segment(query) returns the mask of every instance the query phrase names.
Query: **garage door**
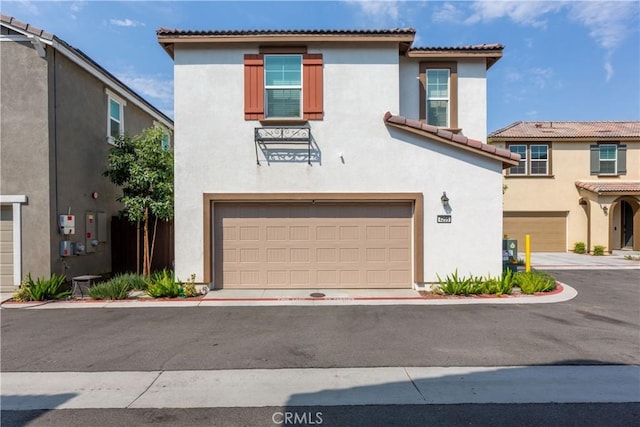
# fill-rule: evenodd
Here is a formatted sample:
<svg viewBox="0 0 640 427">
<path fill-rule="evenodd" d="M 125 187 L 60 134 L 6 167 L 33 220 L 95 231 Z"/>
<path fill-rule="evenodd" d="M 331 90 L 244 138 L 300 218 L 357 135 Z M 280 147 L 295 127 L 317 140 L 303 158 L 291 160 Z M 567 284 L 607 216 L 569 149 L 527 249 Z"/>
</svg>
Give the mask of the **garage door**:
<svg viewBox="0 0 640 427">
<path fill-rule="evenodd" d="M 412 207 L 411 203 L 319 203 L 216 203 L 214 209 L 214 269 L 215 285 L 227 288 L 410 288 L 412 281 L 411 227 Z"/>
<path fill-rule="evenodd" d="M 511 239 L 517 239 L 519 251 L 524 253 L 524 236 L 529 234 L 531 241 L 531 251 L 536 252 L 566 252 L 566 228 L 567 212 L 504 212 L 503 225 L 503 233 Z"/>
<path fill-rule="evenodd" d="M 13 231 L 12 206 L 1 206 L 0 209 L 0 292 L 13 292 L 15 289 L 13 281 Z"/>
</svg>

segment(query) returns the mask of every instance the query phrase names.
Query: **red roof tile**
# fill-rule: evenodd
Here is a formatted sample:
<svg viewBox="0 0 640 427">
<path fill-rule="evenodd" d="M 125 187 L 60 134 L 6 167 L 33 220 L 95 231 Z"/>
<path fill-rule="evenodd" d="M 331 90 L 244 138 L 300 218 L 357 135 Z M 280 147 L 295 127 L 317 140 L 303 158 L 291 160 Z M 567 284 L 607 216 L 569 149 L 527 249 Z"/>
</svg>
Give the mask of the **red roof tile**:
<svg viewBox="0 0 640 427">
<path fill-rule="evenodd" d="M 395 116 L 388 112 L 384 115 L 384 119 L 385 124 L 411 131 L 418 131 L 426 137 L 438 139 L 451 145 L 458 146 L 481 155 L 500 160 L 503 162 L 503 167 L 508 167 L 517 165 L 521 156 L 504 149 L 497 148 L 479 141 L 471 139 L 459 134 L 455 134 L 447 130 L 414 120 L 409 120 L 402 116 Z"/>
<path fill-rule="evenodd" d="M 508 140 L 512 138 L 517 139 L 527 138 L 534 139 L 600 139 L 623 138 L 640 138 L 640 121 L 604 121 L 582 122 L 516 122 L 506 127 L 491 133 L 488 137 L 494 141 Z"/>
<path fill-rule="evenodd" d="M 416 30 L 412 28 L 397 28 L 391 29 L 369 30 L 329 29 L 314 29 L 301 30 L 297 29 L 287 30 L 282 29 L 280 30 L 190 30 L 170 29 L 161 27 L 156 32 L 158 36 L 169 36 L 173 35 L 184 36 L 250 36 L 259 35 L 257 36 L 267 35 L 385 35 L 414 35 Z"/>
<path fill-rule="evenodd" d="M 461 46 L 423 47 L 414 47 L 409 50 L 414 51 L 428 52 L 435 51 L 439 52 L 446 51 L 476 51 L 499 50 L 503 50 L 505 46 L 497 42 L 492 44 L 482 44 Z"/>
<path fill-rule="evenodd" d="M 629 181 L 611 182 L 589 181 L 576 181 L 575 183 L 576 187 L 599 194 L 610 193 L 640 194 L 640 181 Z"/>
</svg>

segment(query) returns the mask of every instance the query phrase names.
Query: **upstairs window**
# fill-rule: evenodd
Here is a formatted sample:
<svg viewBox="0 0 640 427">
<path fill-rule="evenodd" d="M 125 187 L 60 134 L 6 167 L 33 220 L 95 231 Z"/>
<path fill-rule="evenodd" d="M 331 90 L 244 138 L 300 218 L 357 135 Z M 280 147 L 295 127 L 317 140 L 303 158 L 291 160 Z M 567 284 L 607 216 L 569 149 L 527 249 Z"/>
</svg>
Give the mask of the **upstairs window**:
<svg viewBox="0 0 640 427">
<path fill-rule="evenodd" d="M 449 127 L 449 106 L 450 102 L 449 85 L 449 69 L 431 69 L 426 71 L 427 88 L 426 99 L 427 104 L 426 109 L 427 113 L 426 122 L 431 125 L 439 127 Z"/>
<path fill-rule="evenodd" d="M 521 156 L 519 164 L 510 168 L 508 174 L 510 176 L 550 176 L 550 158 L 549 153 L 550 149 L 548 144 L 513 144 L 508 147 L 510 152 L 518 154 Z"/>
<path fill-rule="evenodd" d="M 458 87 L 457 66 L 457 62 L 421 62 L 419 67 L 420 95 L 420 106 L 419 110 L 420 120 L 431 125 L 456 131 L 458 130 Z"/>
<path fill-rule="evenodd" d="M 293 53 L 279 54 L 271 52 L 279 49 L 271 48 L 269 54 L 246 54 L 244 58 L 244 108 L 245 120 L 263 120 L 267 119 L 276 120 L 323 120 L 323 62 L 321 54 Z M 289 49 L 283 48 L 282 51 L 289 50 L 307 50 L 305 49 Z"/>
<path fill-rule="evenodd" d="M 265 110 L 265 118 L 301 118 L 302 80 L 302 57 L 299 55 L 269 55 L 265 57 L 264 67 L 265 75 L 265 97 L 266 101 Z"/>
<path fill-rule="evenodd" d="M 124 134 L 124 107 L 127 103 L 125 101 L 107 89 L 105 92 L 107 93 L 107 141 L 113 144 L 115 139 L 116 138 Z"/>
<path fill-rule="evenodd" d="M 590 148 L 591 157 L 590 162 L 590 175 L 614 176 L 626 174 L 626 145 L 603 143 L 604 144 L 592 145 Z"/>
</svg>

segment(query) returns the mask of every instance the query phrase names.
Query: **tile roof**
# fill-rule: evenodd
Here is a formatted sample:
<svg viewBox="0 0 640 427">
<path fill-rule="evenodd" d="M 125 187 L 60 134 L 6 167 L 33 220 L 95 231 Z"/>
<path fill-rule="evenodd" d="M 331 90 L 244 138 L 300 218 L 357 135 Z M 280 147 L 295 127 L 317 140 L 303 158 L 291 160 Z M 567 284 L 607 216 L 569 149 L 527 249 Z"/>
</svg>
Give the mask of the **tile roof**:
<svg viewBox="0 0 640 427">
<path fill-rule="evenodd" d="M 436 47 L 413 47 L 409 50 L 411 51 L 474 51 L 502 50 L 504 50 L 504 45 L 497 43 L 492 44 L 483 44 L 462 46 Z"/>
<path fill-rule="evenodd" d="M 559 139 L 576 139 L 580 138 L 587 139 L 635 138 L 640 138 L 640 121 L 602 121 L 584 122 L 562 121 L 544 122 L 540 121 L 536 122 L 524 122 L 520 121 L 512 124 L 506 127 L 491 133 L 488 137 L 493 140 L 506 140 L 512 138 Z"/>
<path fill-rule="evenodd" d="M 600 194 L 609 193 L 640 194 L 640 181 L 629 181 L 611 182 L 589 181 L 576 181 L 575 183 L 576 187 L 595 193 Z"/>
<path fill-rule="evenodd" d="M 492 145 L 486 144 L 480 141 L 468 138 L 462 135 L 415 120 L 408 119 L 402 116 L 395 116 L 388 112 L 384 115 L 384 119 L 385 124 L 417 133 L 430 138 L 434 137 L 438 140 L 476 153 L 491 158 L 501 160 L 504 168 L 517 165 L 521 156 L 508 150 L 496 147 Z"/>
<path fill-rule="evenodd" d="M 161 27 L 156 32 L 158 36 L 168 36 L 172 35 L 187 36 L 252 36 L 256 35 L 260 36 L 265 35 L 386 35 L 414 35 L 416 30 L 412 28 L 400 28 L 373 30 L 326 29 L 314 29 L 301 30 L 297 29 L 287 30 L 282 29 L 280 30 L 190 30 L 170 29 Z"/>
</svg>

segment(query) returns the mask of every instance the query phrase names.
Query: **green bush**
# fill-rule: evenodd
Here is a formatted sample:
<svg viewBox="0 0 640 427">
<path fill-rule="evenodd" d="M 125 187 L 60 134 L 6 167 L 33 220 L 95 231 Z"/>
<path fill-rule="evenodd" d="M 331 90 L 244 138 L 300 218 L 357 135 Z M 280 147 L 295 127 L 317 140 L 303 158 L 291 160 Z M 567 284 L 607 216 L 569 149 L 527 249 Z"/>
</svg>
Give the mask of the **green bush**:
<svg viewBox="0 0 640 427">
<path fill-rule="evenodd" d="M 487 277 L 483 284 L 483 288 L 482 293 L 484 294 L 495 295 L 500 296 L 506 294 L 511 294 L 513 287 L 516 273 L 515 275 L 512 271 L 509 269 L 502 273 L 501 278 L 495 278 Z"/>
<path fill-rule="evenodd" d="M 574 252 L 578 254 L 584 254 L 586 251 L 586 246 L 584 242 L 578 242 L 574 243 Z"/>
<path fill-rule="evenodd" d="M 604 255 L 605 247 L 601 245 L 595 245 L 593 249 L 593 255 L 596 256 L 602 256 Z"/>
<path fill-rule="evenodd" d="M 164 268 L 162 271 L 153 273 L 148 282 L 146 292 L 148 295 L 154 298 L 166 297 L 173 298 L 183 295 L 183 291 L 182 282 L 176 281 L 175 276 L 172 272 Z"/>
<path fill-rule="evenodd" d="M 483 293 L 483 279 L 479 277 L 474 277 L 472 276 L 468 278 L 458 275 L 457 269 L 451 276 L 447 275 L 443 281 L 438 274 L 437 277 L 439 282 L 440 288 L 444 294 L 451 295 L 470 295 Z"/>
<path fill-rule="evenodd" d="M 514 281 L 516 286 L 518 286 L 523 294 L 533 294 L 537 292 L 546 292 L 554 290 L 556 287 L 556 281 L 549 273 L 534 271 L 528 272 L 521 272 L 515 275 Z"/>
<path fill-rule="evenodd" d="M 66 277 L 63 275 L 52 274 L 49 279 L 42 277 L 38 278 L 34 281 L 29 273 L 25 281 L 27 292 L 31 301 L 42 301 L 60 299 L 70 296 L 71 293 L 68 289 L 63 291 L 59 289 L 66 283 Z"/>
<path fill-rule="evenodd" d="M 133 285 L 134 283 L 128 275 L 119 275 L 114 277 L 106 282 L 98 284 L 89 288 L 89 295 L 92 299 L 111 300 L 120 300 L 125 299 L 129 296 L 130 291 L 134 289 Z"/>
</svg>

